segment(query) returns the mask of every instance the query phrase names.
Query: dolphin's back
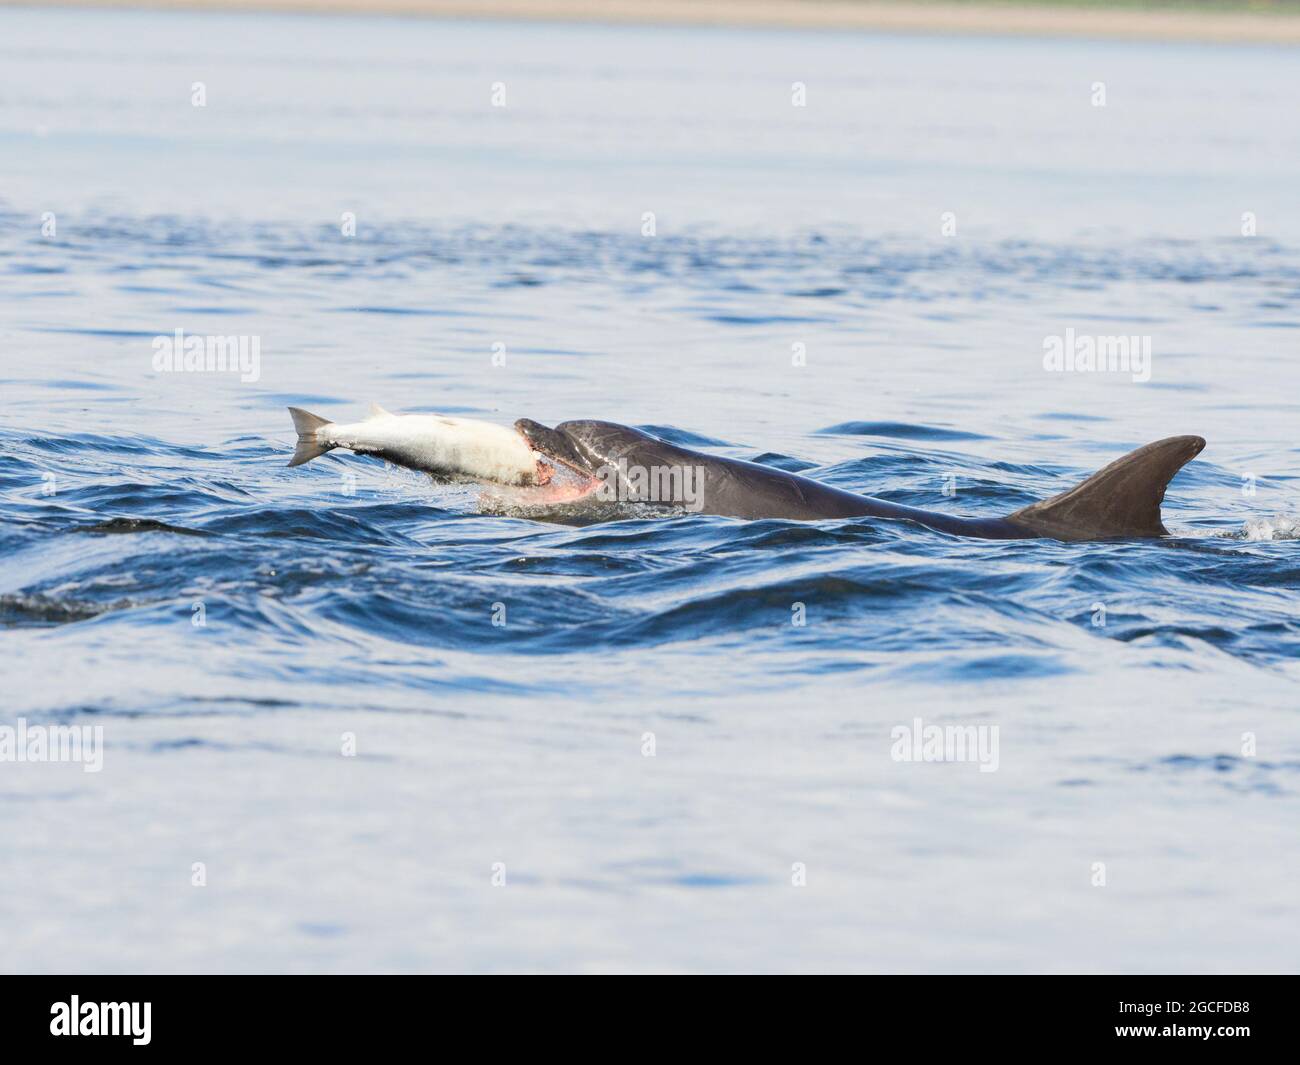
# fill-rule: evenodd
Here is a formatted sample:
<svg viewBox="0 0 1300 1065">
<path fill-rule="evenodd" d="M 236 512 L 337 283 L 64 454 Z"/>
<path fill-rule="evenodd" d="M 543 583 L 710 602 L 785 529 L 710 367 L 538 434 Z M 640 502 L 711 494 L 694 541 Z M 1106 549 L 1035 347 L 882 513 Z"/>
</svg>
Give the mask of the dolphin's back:
<svg viewBox="0 0 1300 1065">
<path fill-rule="evenodd" d="M 700 500 L 703 513 L 747 519 L 775 518 L 809 520 L 870 516 L 911 520 L 943 532 L 992 539 L 1048 537 L 1065 541 L 1167 536 L 1159 508 L 1171 477 L 1206 446 L 1203 437 L 1175 436 L 1148 444 L 1113 462 L 1071 490 L 999 518 L 975 519 L 923 510 L 845 491 L 795 474 L 754 463 L 697 452 L 612 423 L 582 423 L 620 430 L 626 445 L 619 449 L 630 462 L 693 465 L 702 477 Z"/>
<path fill-rule="evenodd" d="M 705 512 L 748 519 L 777 518 L 792 520 L 814 520 L 869 516 L 914 520 L 933 528 L 966 535 L 989 535 L 993 538 L 1004 538 L 991 526 L 982 534 L 973 528 L 986 523 L 906 506 L 836 488 L 796 474 L 740 460 L 714 458 L 700 454 L 697 458 L 706 460 L 702 495 Z M 1025 535 L 1023 531 L 1006 528 L 1006 536 Z"/>
<path fill-rule="evenodd" d="M 645 433 L 608 423 L 619 430 L 625 446 L 615 449 L 630 462 L 643 466 L 693 467 L 698 472 L 699 512 L 744 519 L 820 520 L 870 516 L 914 521 L 943 532 L 993 539 L 1023 538 L 1035 534 L 1001 519 L 974 519 L 923 510 L 843 490 L 796 474 L 752 462 L 716 456 L 667 443 Z M 582 423 L 588 427 L 602 423 Z"/>
</svg>

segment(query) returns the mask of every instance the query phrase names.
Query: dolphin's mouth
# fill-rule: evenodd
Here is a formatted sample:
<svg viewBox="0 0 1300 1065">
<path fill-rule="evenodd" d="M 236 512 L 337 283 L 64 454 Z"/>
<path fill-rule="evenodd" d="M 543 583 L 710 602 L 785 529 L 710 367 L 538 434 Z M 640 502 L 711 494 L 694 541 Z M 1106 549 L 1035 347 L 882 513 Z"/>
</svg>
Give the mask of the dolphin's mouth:
<svg viewBox="0 0 1300 1065">
<path fill-rule="evenodd" d="M 553 463 L 561 465 L 585 478 L 591 478 L 594 474 L 589 464 L 565 434 L 529 419 L 519 419 L 514 423 L 514 427 L 531 449 Z"/>
<path fill-rule="evenodd" d="M 536 473 L 535 486 L 545 486 L 550 485 L 557 471 L 557 463 L 574 469 L 569 454 L 563 450 L 568 445 L 569 452 L 573 450 L 560 433 L 527 419 L 520 419 L 513 426 L 534 455 L 536 462 Z M 554 454 L 558 449 L 560 458 Z"/>
<path fill-rule="evenodd" d="M 589 464 L 565 434 L 528 419 L 519 419 L 513 426 L 533 452 L 540 456 L 538 463 L 539 470 L 538 487 L 516 491 L 513 502 L 522 506 L 551 505 L 575 502 L 592 494 L 601 484 L 592 471 Z"/>
</svg>

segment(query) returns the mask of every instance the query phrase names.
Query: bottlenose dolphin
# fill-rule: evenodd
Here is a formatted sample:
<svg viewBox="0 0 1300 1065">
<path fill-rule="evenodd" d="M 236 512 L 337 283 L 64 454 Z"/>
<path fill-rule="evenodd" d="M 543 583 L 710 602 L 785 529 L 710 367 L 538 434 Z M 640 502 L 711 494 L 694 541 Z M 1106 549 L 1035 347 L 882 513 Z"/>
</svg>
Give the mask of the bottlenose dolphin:
<svg viewBox="0 0 1300 1065">
<path fill-rule="evenodd" d="M 1199 436 L 1176 436 L 1150 443 L 1113 462 L 1072 489 L 999 518 L 969 518 L 918 509 L 852 493 L 791 473 L 751 462 L 714 456 L 671 444 L 638 429 L 602 421 L 569 421 L 550 428 L 523 418 L 514 425 L 535 452 L 607 487 L 612 473 L 631 500 L 647 486 L 691 486 L 690 499 L 644 501 L 677 503 L 702 513 L 749 519 L 774 518 L 809 520 L 867 516 L 909 520 L 941 532 L 987 539 L 1051 538 L 1070 541 L 1168 536 L 1159 514 L 1166 487 L 1176 472 L 1206 446 Z"/>
<path fill-rule="evenodd" d="M 300 465 L 338 446 L 436 475 L 465 477 L 518 488 L 514 501 L 526 505 L 574 504 L 590 498 L 668 506 L 700 513 L 748 519 L 817 520 L 867 516 L 911 521 L 945 533 L 987 539 L 1049 538 L 1076 541 L 1170 535 L 1161 520 L 1160 506 L 1170 479 L 1206 446 L 1199 436 L 1176 436 L 1150 443 L 1118 459 L 1067 492 L 996 518 L 963 517 L 905 506 L 839 489 L 796 474 L 746 461 L 715 456 L 672 444 L 641 430 L 605 421 L 569 421 L 550 428 L 528 419 L 517 420 L 513 431 L 491 423 L 432 415 L 393 415 L 376 406 L 363 422 L 340 425 L 297 408 L 290 408 L 299 439 L 290 466 Z M 567 481 L 556 475 L 567 470 Z"/>
</svg>

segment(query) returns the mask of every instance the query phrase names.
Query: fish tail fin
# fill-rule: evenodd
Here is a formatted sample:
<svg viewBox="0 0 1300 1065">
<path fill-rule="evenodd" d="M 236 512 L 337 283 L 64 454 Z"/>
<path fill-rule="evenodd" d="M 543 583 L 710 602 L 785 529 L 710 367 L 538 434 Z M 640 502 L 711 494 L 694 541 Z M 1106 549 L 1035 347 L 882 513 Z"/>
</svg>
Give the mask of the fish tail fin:
<svg viewBox="0 0 1300 1065">
<path fill-rule="evenodd" d="M 1069 491 L 1019 510 L 1007 516 L 1007 521 L 1026 527 L 1042 536 L 1065 540 L 1089 540 L 1128 537 L 1155 537 L 1169 535 L 1161 520 L 1160 507 L 1167 485 L 1176 473 L 1205 447 L 1206 441 L 1198 436 L 1176 436 L 1150 443 L 1113 462 Z"/>
<path fill-rule="evenodd" d="M 318 430 L 322 427 L 332 424 L 329 420 L 295 407 L 288 408 L 298 435 L 296 448 L 288 466 L 292 467 L 300 465 L 333 449 L 334 445 L 321 443 L 318 439 Z"/>
</svg>

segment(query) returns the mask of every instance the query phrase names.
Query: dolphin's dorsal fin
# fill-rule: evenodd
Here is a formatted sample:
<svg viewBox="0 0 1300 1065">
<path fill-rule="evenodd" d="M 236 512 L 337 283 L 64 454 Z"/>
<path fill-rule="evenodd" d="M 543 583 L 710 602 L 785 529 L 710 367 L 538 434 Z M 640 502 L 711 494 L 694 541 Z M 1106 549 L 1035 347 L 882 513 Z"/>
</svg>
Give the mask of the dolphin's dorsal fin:
<svg viewBox="0 0 1300 1065">
<path fill-rule="evenodd" d="M 1177 436 L 1150 443 L 1113 462 L 1071 490 L 1008 515 L 1006 520 L 1028 528 L 1042 536 L 1065 540 L 1088 540 L 1129 537 L 1151 537 L 1169 535 L 1161 520 L 1160 507 L 1168 483 L 1179 470 L 1205 447 L 1205 440 L 1197 436 Z"/>
<path fill-rule="evenodd" d="M 377 403 L 372 402 L 368 408 L 368 418 L 387 417 L 392 416 L 390 412 Z"/>
</svg>

